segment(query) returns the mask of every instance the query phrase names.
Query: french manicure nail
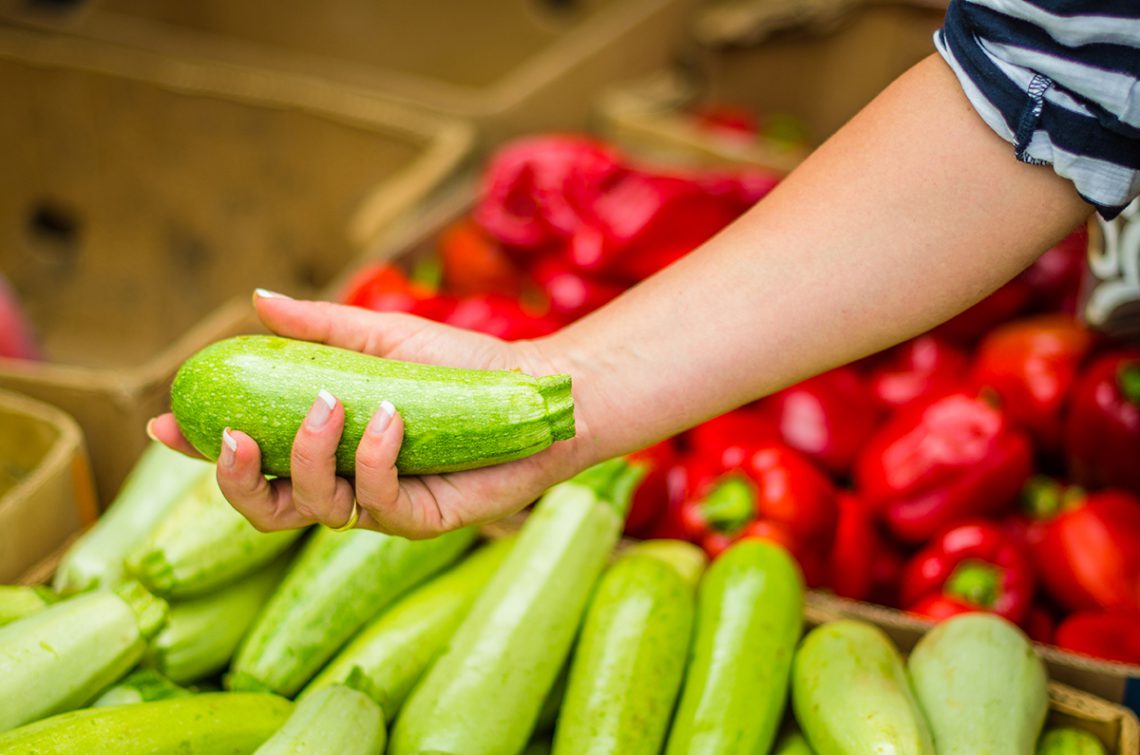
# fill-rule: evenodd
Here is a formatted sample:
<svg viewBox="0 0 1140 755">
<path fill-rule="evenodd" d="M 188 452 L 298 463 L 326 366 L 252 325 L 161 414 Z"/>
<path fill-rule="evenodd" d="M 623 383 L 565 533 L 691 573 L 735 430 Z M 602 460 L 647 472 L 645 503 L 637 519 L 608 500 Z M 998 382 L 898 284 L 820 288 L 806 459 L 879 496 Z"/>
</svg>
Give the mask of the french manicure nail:
<svg viewBox="0 0 1140 755">
<path fill-rule="evenodd" d="M 377 435 L 383 433 L 390 424 L 396 411 L 394 406 L 389 400 L 383 400 L 378 409 L 369 422 L 367 429 L 368 433 Z"/>
<path fill-rule="evenodd" d="M 311 409 L 306 422 L 311 429 L 318 429 L 323 427 L 328 421 L 336 405 L 336 398 L 325 389 L 321 389 L 318 393 L 317 399 L 314 403 Z"/>
<path fill-rule="evenodd" d="M 232 435 L 229 428 L 224 428 L 222 435 L 222 446 L 220 452 L 219 460 L 225 467 L 232 467 L 236 459 L 237 441 Z"/>
<path fill-rule="evenodd" d="M 262 288 L 255 288 L 255 295 L 257 298 L 272 299 L 278 299 L 291 300 L 291 297 L 281 293 Z"/>
<path fill-rule="evenodd" d="M 147 421 L 145 428 L 146 435 L 153 441 L 160 442 L 155 433 L 153 427 L 155 422 L 155 418 L 151 418 L 151 419 Z"/>
</svg>

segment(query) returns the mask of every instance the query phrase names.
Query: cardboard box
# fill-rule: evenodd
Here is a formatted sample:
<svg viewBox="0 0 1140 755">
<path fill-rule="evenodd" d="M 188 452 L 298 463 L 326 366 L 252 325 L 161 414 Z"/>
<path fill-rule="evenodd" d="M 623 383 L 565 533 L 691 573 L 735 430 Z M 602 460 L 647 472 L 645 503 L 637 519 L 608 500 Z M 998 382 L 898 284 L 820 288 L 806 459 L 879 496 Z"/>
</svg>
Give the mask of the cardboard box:
<svg viewBox="0 0 1140 755">
<path fill-rule="evenodd" d="M 439 112 L 476 121 L 489 145 L 511 135 L 537 130 L 584 128 L 594 92 L 614 78 L 647 72 L 665 64 L 695 0 L 436 0 L 427 3 L 398 0 L 340 0 L 331 4 L 298 0 L 100 0 L 83 9 L 67 8 L 56 14 L 43 8 L 9 9 L 9 17 L 25 23 L 48 25 L 67 32 L 142 48 L 317 77 L 326 80 L 364 86 Z"/>
<path fill-rule="evenodd" d="M 946 2 L 877 4 L 832 0 L 809 2 L 723 2 L 706 4 L 691 26 L 695 43 L 686 48 L 683 64 L 653 72 L 651 76 L 617 83 L 599 97 L 596 117 L 600 131 L 631 152 L 653 159 L 700 165 L 741 164 L 787 172 L 806 156 L 807 150 L 770 141 L 735 138 L 701 128 L 691 111 L 710 104 L 740 106 L 759 116 L 788 115 L 805 127 L 809 146 L 820 144 L 912 65 L 934 52 L 933 33 L 941 26 Z"/>
<path fill-rule="evenodd" d="M 38 561 L 50 555 L 97 515 L 94 487 L 83 436 L 76 422 L 59 409 L 15 393 L 0 390 L 0 583 L 11 582 Z"/>
<path fill-rule="evenodd" d="M 166 407 L 169 381 L 181 361 L 211 341 L 254 327 L 248 296 L 258 286 L 302 296 L 318 291 L 455 173 L 471 153 L 474 133 L 468 124 L 415 110 L 352 88 L 291 76 L 192 61 L 0 26 L 0 87 L 5 100 L 0 130 L 0 267 L 21 297 L 49 359 L 41 363 L 0 359 L 0 385 L 57 405 L 76 417 L 87 436 L 99 492 L 106 503 L 145 444 L 144 421 Z"/>
</svg>

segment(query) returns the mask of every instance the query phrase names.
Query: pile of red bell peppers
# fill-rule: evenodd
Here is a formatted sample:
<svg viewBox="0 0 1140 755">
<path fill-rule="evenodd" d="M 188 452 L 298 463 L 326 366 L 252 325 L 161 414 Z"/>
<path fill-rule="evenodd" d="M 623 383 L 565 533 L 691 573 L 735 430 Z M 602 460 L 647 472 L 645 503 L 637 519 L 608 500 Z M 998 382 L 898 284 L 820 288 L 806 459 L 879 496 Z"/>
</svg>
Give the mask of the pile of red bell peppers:
<svg viewBox="0 0 1140 755">
<path fill-rule="evenodd" d="M 1044 254 L 1034 265 L 976 306 L 932 331 L 865 360 L 829 371 L 714 419 L 636 454 L 652 463 L 628 513 L 627 534 L 638 538 L 673 537 L 696 541 L 714 557 L 738 539 L 761 538 L 780 542 L 799 559 L 809 584 L 849 598 L 873 601 L 936 619 L 967 611 L 993 611 L 1023 626 L 1036 639 L 1089 655 L 1140 665 L 1140 347 L 1103 342 L 1074 319 L 1086 240 L 1083 228 Z M 777 182 L 773 176 L 748 172 L 669 173 L 634 164 L 606 144 L 574 135 L 532 137 L 507 145 L 490 159 L 473 212 L 444 231 L 438 242 L 439 281 L 425 285 L 390 264 L 364 269 L 345 291 L 345 302 L 374 309 L 406 311 L 509 339 L 540 337 L 602 306 L 631 285 L 689 253 L 765 195 Z"/>
</svg>

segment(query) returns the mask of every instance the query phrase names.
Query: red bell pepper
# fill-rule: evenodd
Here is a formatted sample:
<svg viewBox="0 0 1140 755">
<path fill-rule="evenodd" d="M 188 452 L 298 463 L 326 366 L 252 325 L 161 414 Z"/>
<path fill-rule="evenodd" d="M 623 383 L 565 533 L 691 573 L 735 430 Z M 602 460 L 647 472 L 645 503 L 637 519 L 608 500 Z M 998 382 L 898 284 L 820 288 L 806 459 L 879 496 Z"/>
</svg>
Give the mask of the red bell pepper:
<svg viewBox="0 0 1140 755">
<path fill-rule="evenodd" d="M 458 296 L 485 294 L 497 294 L 507 296 L 517 296 L 522 292 L 523 278 L 522 274 L 496 240 L 470 219 L 463 219 L 443 230 L 439 240 L 439 247 L 444 285 L 448 292 Z"/>
<path fill-rule="evenodd" d="M 838 596 L 855 600 L 867 600 L 872 593 L 874 574 L 873 566 L 876 554 L 883 545 L 882 540 L 876 530 L 874 522 L 864 507 L 849 493 L 840 493 L 837 498 L 838 517 L 834 540 L 829 559 L 830 585 Z"/>
<path fill-rule="evenodd" d="M 904 609 L 936 618 L 967 610 L 987 610 L 1016 623 L 1022 622 L 1028 614 L 1033 596 L 1034 578 L 1030 557 L 1018 543 L 994 524 L 980 521 L 960 525 L 946 531 L 930 542 L 905 567 L 901 589 L 901 599 Z"/>
<path fill-rule="evenodd" d="M 1087 263 L 1088 232 L 1086 225 L 1082 224 L 1058 244 L 1048 250 L 1020 275 L 1030 287 L 1032 306 L 1039 310 L 1073 314 L 1076 309 L 1082 277 Z"/>
<path fill-rule="evenodd" d="M 669 466 L 666 475 L 665 483 L 667 491 L 664 507 L 653 522 L 641 536 L 646 539 L 693 539 L 690 529 L 684 520 L 686 504 L 695 495 L 692 491 L 698 488 L 703 490 L 715 473 L 710 472 L 707 462 L 701 457 L 682 453 L 677 461 Z"/>
<path fill-rule="evenodd" d="M 569 323 L 599 308 L 618 296 L 625 290 L 623 286 L 597 279 L 578 270 L 559 257 L 545 257 L 533 266 L 531 275 L 549 301 L 551 314 L 564 322 Z"/>
<path fill-rule="evenodd" d="M 767 397 L 761 405 L 776 427 L 783 443 L 799 451 L 836 476 L 846 476 L 855 457 L 875 428 L 878 414 L 857 371 L 853 367 L 845 366 L 815 376 Z"/>
<path fill-rule="evenodd" d="M 1073 613 L 1062 621 L 1056 631 L 1053 641 L 1058 647 L 1081 654 L 1126 664 L 1140 665 L 1140 616 L 1124 613 L 1092 612 Z"/>
<path fill-rule="evenodd" d="M 880 514 L 893 535 L 908 543 L 922 543 L 946 528 L 971 517 L 1001 513 L 1014 503 L 1031 470 L 1031 448 L 1026 436 L 1012 425 L 1001 411 L 985 401 L 960 391 L 906 407 L 898 412 L 870 438 L 856 462 L 855 476 L 862 499 Z"/>
<path fill-rule="evenodd" d="M 346 304 L 376 311 L 411 312 L 424 300 L 432 297 L 433 293 L 427 289 L 412 282 L 400 269 L 389 263 L 376 263 L 362 266 L 346 283 L 339 297 L 340 301 Z"/>
<path fill-rule="evenodd" d="M 558 329 L 560 323 L 546 315 L 529 311 L 515 298 L 489 294 L 472 296 L 459 299 L 452 310 L 441 320 L 447 324 L 491 335 L 508 341 L 535 338 L 550 334 Z"/>
<path fill-rule="evenodd" d="M 1010 322 L 987 334 L 979 344 L 971 374 L 972 384 L 979 389 L 995 391 L 1007 416 L 1028 430 L 1046 452 L 1053 453 L 1060 451 L 1062 440 L 1062 411 L 1069 396 L 1080 365 L 1092 346 L 1092 336 L 1074 317 L 1063 314 L 1045 314 Z"/>
<path fill-rule="evenodd" d="M 1033 552 L 1043 583 L 1056 601 L 1070 610 L 1110 610 L 1140 613 L 1140 497 L 1123 490 L 1104 490 L 1084 495 L 1070 489 L 1068 495 L 1060 496 L 1060 512 L 1046 523 L 1044 533 Z"/>
<path fill-rule="evenodd" d="M 743 463 L 747 450 L 762 444 L 779 441 L 779 432 L 768 416 L 753 404 L 736 409 L 701 423 L 684 434 L 683 441 L 694 454 L 711 461 L 721 470 L 734 468 Z"/>
<path fill-rule="evenodd" d="M 917 400 L 927 400 L 959 389 L 964 385 L 968 367 L 968 359 L 965 352 L 947 341 L 928 334 L 900 344 L 887 352 L 880 358 L 872 360 L 868 378 L 869 392 L 879 406 L 893 411 Z"/>
<path fill-rule="evenodd" d="M 651 531 L 670 508 L 672 498 L 682 498 L 684 491 L 678 484 L 679 480 L 672 470 L 680 464 L 680 457 L 672 440 L 668 439 L 630 455 L 631 459 L 647 464 L 647 471 L 640 481 L 632 496 L 630 507 L 626 517 L 624 530 L 626 534 L 635 537 L 642 537 Z"/>
<path fill-rule="evenodd" d="M 1035 642 L 1046 644 L 1053 644 L 1056 627 L 1056 620 L 1050 611 L 1039 605 L 1033 605 L 1030 609 L 1023 623 L 1026 634 Z"/>
<path fill-rule="evenodd" d="M 1071 476 L 1076 483 L 1091 487 L 1107 486 L 1124 488 L 1140 495 L 1140 348 L 1124 348 L 1107 353 L 1093 361 L 1077 379 L 1070 399 L 1065 431 L 1065 448 Z"/>
</svg>

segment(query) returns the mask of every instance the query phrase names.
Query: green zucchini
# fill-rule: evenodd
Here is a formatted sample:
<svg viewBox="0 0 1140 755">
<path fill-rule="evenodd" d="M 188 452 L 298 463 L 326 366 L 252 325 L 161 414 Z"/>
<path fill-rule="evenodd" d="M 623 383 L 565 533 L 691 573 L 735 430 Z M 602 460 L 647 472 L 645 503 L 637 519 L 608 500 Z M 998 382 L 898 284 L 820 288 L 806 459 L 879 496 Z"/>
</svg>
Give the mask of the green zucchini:
<svg viewBox="0 0 1140 755">
<path fill-rule="evenodd" d="M 518 371 L 471 370 L 389 360 L 320 344 L 271 336 L 240 336 L 214 343 L 191 357 L 180 368 L 172 384 L 171 407 L 184 436 L 207 458 L 217 459 L 224 427 L 232 427 L 248 434 L 259 443 L 264 473 L 288 477 L 290 470 L 290 452 L 295 435 L 320 389 L 329 390 L 345 407 L 345 424 L 337 454 L 338 473 L 353 476 L 355 452 L 367 424 L 384 399 L 394 404 L 404 421 L 404 437 L 396 465 L 401 474 L 424 474 L 464 470 L 523 458 L 574 435 L 573 403 L 569 375 L 534 377 Z"/>
<path fill-rule="evenodd" d="M 383 710 L 388 721 L 392 720 L 415 684 L 443 650 L 475 599 L 513 546 L 514 537 L 497 541 L 479 550 L 450 570 L 407 595 L 360 632 L 317 676 L 301 694 L 301 700 L 326 685 L 345 682 L 355 671 L 362 675 L 358 688 L 369 693 Z"/>
<path fill-rule="evenodd" d="M 0 752 L 24 755 L 58 753 L 93 755 L 153 755 L 157 753 L 184 753 L 196 755 L 243 755 L 251 753 L 286 721 L 292 709 L 292 702 L 276 696 L 263 694 L 210 693 L 130 705 L 82 709 L 45 719 L 0 735 Z"/>
<path fill-rule="evenodd" d="M 1101 741 L 1094 735 L 1087 731 L 1070 727 L 1055 727 L 1045 731 L 1038 742 L 1035 755 L 1107 755 L 1107 751 Z"/>
<path fill-rule="evenodd" d="M 0 627 L 39 612 L 59 599 L 49 588 L 38 586 L 0 585 Z"/>
<path fill-rule="evenodd" d="M 126 582 L 113 590 L 88 593 L 61 602 L 25 619 L 0 628 L 0 733 L 50 715 L 84 705 L 134 667 L 142 656 L 147 639 L 153 636 L 166 620 L 166 603 L 148 593 L 136 582 Z"/>
<path fill-rule="evenodd" d="M 793 654 L 802 630 L 804 583 L 798 564 L 781 547 L 765 541 L 743 540 L 730 547 L 711 564 L 699 586 L 695 634 L 682 695 L 669 738 L 667 752 L 671 755 L 690 753 L 738 753 L 742 755 L 767 753 L 778 733 L 786 701 Z"/>
<path fill-rule="evenodd" d="M 172 599 L 185 599 L 209 593 L 257 570 L 284 552 L 303 534 L 304 530 L 296 529 L 265 533 L 260 532 L 225 499 L 214 478 L 211 474 L 193 485 L 139 547 L 127 557 L 127 567 L 134 576 L 155 594 Z"/>
<path fill-rule="evenodd" d="M 573 659 L 566 695 L 558 719 L 554 742 L 555 755 L 586 753 L 659 754 L 683 676 L 693 621 L 695 592 L 699 574 L 691 569 L 692 562 L 704 563 L 703 553 L 691 543 L 672 541 L 673 557 L 657 543 L 646 553 L 635 546 L 618 560 L 601 579 L 589 608 Z"/>
<path fill-rule="evenodd" d="M 798 731 L 789 731 L 780 737 L 772 752 L 772 755 L 815 755 L 808 742 L 802 733 Z"/>
<path fill-rule="evenodd" d="M 526 748 L 542 705 L 567 656 L 591 592 L 622 529 L 623 513 L 641 471 L 619 458 L 594 467 L 570 481 L 554 486 L 541 498 L 519 534 L 516 544 L 457 630 L 449 646 L 411 694 L 395 724 L 389 751 L 395 755 L 430 752 L 470 755 L 516 753 Z"/>
<path fill-rule="evenodd" d="M 573 649 L 564 663 L 543 702 L 534 726 L 533 737 L 538 738 L 548 737 L 553 734 L 565 696 L 573 653 Z"/>
<path fill-rule="evenodd" d="M 53 584 L 56 590 L 66 593 L 83 591 L 92 587 L 113 587 L 125 578 L 124 560 L 131 551 L 138 546 L 193 484 L 213 475 L 213 466 L 203 461 L 190 458 L 157 442 L 151 442 L 138 460 L 110 505 L 91 529 L 76 541 L 64 555 L 54 575 Z"/>
<path fill-rule="evenodd" d="M 1028 638 L 1013 624 L 993 614 L 978 612 L 953 617 L 937 625 L 921 638 L 910 655 L 908 667 L 915 694 L 929 724 L 937 752 L 942 755 L 1032 755 L 1048 711 L 1047 672 Z"/>
<path fill-rule="evenodd" d="M 283 726 L 256 751 L 256 755 L 382 755 L 386 742 L 385 715 L 380 706 L 367 694 L 349 685 L 336 683 L 321 688 L 297 703 L 292 714 Z"/>
<path fill-rule="evenodd" d="M 281 580 L 289 564 L 288 556 L 283 556 L 255 573 L 201 597 L 171 604 L 168 625 L 151 641 L 144 662 L 178 683 L 190 683 L 215 674 L 226 667 L 244 636 Z"/>
<path fill-rule="evenodd" d="M 429 540 L 413 541 L 372 531 L 356 530 L 340 533 L 321 527 L 309 540 L 238 650 L 227 682 L 232 690 L 272 691 L 289 696 L 295 695 L 352 636 L 402 594 L 449 566 L 469 548 L 478 534 L 471 528 L 453 531 Z"/>
<path fill-rule="evenodd" d="M 927 725 L 912 692 L 902 658 L 891 640 L 877 627 L 856 620 L 837 620 L 818 626 L 806 636 L 796 654 L 793 670 L 793 703 L 797 722 L 817 755 L 867 755 L 871 753 L 906 753 L 910 755 L 932 755 L 935 751 Z"/>
<path fill-rule="evenodd" d="M 101 694 L 91 705 L 91 707 L 102 707 L 129 704 L 135 704 L 187 696 L 192 692 L 152 669 L 138 669 Z"/>
</svg>

